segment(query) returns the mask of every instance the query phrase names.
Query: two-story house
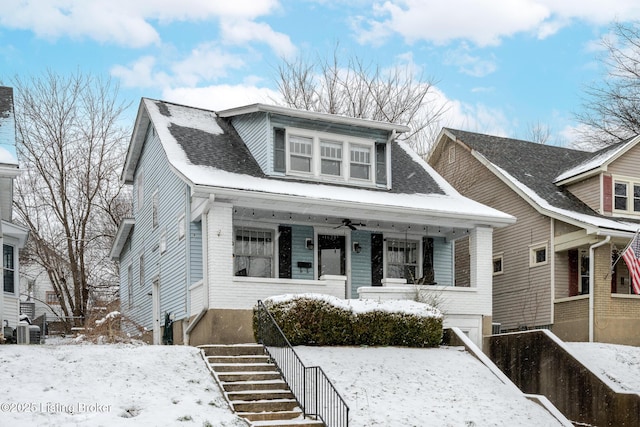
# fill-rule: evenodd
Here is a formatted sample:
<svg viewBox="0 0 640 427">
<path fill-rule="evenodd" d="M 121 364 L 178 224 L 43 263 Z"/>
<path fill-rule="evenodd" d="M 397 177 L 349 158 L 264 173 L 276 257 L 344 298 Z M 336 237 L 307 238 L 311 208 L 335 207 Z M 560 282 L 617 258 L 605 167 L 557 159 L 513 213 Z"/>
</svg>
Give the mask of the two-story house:
<svg viewBox="0 0 640 427">
<path fill-rule="evenodd" d="M 573 341 L 593 341 L 640 345 L 640 337 L 636 329 L 640 322 L 640 295 L 632 294 L 628 269 L 620 255 L 640 227 L 640 136 L 595 152 L 587 152 L 445 128 L 441 132 L 428 162 L 463 195 L 515 216 L 518 222 L 493 233 L 493 319 L 506 331 L 530 328 L 549 328 L 562 339 Z"/>
<path fill-rule="evenodd" d="M 3 250 L 3 264 L 2 268 L 3 284 L 3 291 L 0 297 L 0 339 L 4 338 L 4 326 L 15 329 L 19 320 L 20 309 L 19 298 L 19 251 L 25 245 L 29 232 L 24 228 L 12 222 L 13 188 L 14 180 L 19 172 L 16 150 L 16 132 L 14 112 L 13 91 L 11 87 L 0 86 L 0 244 Z"/>
<path fill-rule="evenodd" d="M 493 228 L 513 223 L 513 217 L 463 197 L 396 137 L 407 130 L 407 126 L 258 104 L 216 112 L 148 99 L 141 100 L 121 179 L 133 187 L 133 218 L 122 221 L 110 255 L 120 266 L 120 292 L 122 312 L 135 323 L 153 332 L 153 343 L 159 343 L 164 316 L 169 312 L 173 318 L 174 343 L 246 342 L 253 340 L 252 309 L 258 300 L 281 294 L 323 293 L 342 298 L 415 298 L 420 290 L 444 295 L 445 325 L 461 326 L 478 344 L 491 329 L 491 250 Z M 471 278 L 466 287 L 455 287 L 453 249 L 457 239 L 469 236 L 470 254 L 467 260 Z"/>
</svg>

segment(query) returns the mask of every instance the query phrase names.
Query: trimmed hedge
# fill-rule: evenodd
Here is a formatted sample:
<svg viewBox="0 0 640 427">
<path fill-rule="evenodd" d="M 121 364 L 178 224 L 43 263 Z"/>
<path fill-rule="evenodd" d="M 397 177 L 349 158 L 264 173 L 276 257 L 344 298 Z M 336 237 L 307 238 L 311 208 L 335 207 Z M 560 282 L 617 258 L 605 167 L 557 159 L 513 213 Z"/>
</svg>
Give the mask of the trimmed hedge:
<svg viewBox="0 0 640 427">
<path fill-rule="evenodd" d="M 295 296 L 290 299 L 273 301 L 268 299 L 264 303 L 292 345 L 342 346 L 349 345 L 427 347 L 434 347 L 440 345 L 443 336 L 442 315 L 423 316 L 401 312 L 392 312 L 375 308 L 363 312 L 355 313 L 351 308 L 332 304 L 325 298 L 316 298 L 305 296 Z M 254 311 L 254 324 L 257 320 L 257 307 Z"/>
</svg>

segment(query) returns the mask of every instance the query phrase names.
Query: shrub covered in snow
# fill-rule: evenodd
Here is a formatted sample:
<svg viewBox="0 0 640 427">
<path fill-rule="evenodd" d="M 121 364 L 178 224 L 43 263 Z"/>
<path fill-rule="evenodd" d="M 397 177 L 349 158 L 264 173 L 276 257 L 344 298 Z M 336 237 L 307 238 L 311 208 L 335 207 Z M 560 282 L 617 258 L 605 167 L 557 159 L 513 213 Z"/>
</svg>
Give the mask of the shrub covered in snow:
<svg viewBox="0 0 640 427">
<path fill-rule="evenodd" d="M 407 300 L 378 302 L 371 300 L 342 300 L 331 296 L 315 294 L 277 296 L 266 299 L 264 303 L 292 345 L 318 345 L 322 346 L 343 345 L 430 347 L 438 346 L 443 338 L 442 314 L 436 309 L 426 304 Z M 254 310 L 254 322 L 257 322 L 257 310 Z"/>
</svg>

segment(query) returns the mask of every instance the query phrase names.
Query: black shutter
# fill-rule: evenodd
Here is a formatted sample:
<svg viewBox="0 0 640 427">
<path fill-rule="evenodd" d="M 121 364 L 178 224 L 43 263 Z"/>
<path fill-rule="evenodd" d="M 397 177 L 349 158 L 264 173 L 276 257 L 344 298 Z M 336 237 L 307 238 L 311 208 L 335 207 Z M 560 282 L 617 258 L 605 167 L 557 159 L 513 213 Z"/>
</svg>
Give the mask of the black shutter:
<svg viewBox="0 0 640 427">
<path fill-rule="evenodd" d="M 376 171 L 375 175 L 376 179 L 376 184 L 387 185 L 386 149 L 386 143 L 376 143 L 375 147 L 376 153 Z"/>
<path fill-rule="evenodd" d="M 285 130 L 281 128 L 275 128 L 274 131 L 274 168 L 273 168 L 275 172 L 286 172 L 286 166 L 285 158 L 286 154 L 285 139 Z"/>
<path fill-rule="evenodd" d="M 423 237 L 422 241 L 423 247 L 423 268 L 422 274 L 423 278 L 422 282 L 425 284 L 432 284 L 435 282 L 435 278 L 433 260 L 433 238 Z"/>
<path fill-rule="evenodd" d="M 292 277 L 292 237 L 291 227 L 283 226 L 279 226 L 278 230 L 279 234 L 278 242 L 279 254 L 279 278 L 291 279 Z"/>
<path fill-rule="evenodd" d="M 371 235 L 371 270 L 372 286 L 382 286 L 383 272 L 383 252 L 384 248 L 383 239 L 383 235 L 375 233 Z"/>
</svg>

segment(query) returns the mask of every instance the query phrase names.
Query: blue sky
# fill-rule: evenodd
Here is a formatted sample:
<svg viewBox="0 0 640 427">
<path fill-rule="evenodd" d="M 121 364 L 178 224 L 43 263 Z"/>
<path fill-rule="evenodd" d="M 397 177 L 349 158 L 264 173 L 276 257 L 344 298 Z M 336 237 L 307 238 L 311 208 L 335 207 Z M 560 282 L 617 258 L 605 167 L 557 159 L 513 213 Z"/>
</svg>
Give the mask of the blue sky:
<svg viewBox="0 0 640 427">
<path fill-rule="evenodd" d="M 29 77 L 50 70 L 62 74 L 80 71 L 111 78 L 120 84 L 122 96 L 133 103 L 130 113 L 132 118 L 141 97 L 157 98 L 216 110 L 277 98 L 276 69 L 282 58 L 293 59 L 301 55 L 307 58 L 331 56 L 336 45 L 345 58 L 356 55 L 366 62 L 386 68 L 396 65 L 410 65 L 418 74 L 433 81 L 436 100 L 449 108 L 442 125 L 511 137 L 528 138 L 528 128 L 539 123 L 550 128 L 554 144 L 574 143 L 575 113 L 581 109 L 584 86 L 603 79 L 604 71 L 596 59 L 603 54 L 597 42 L 608 33 L 613 20 L 624 22 L 640 19 L 640 4 L 635 0 L 434 0 L 398 0 L 376 1 L 354 0 L 180 0 L 3 0 L 0 10 L 0 81 L 8 85 L 13 76 Z"/>
</svg>

